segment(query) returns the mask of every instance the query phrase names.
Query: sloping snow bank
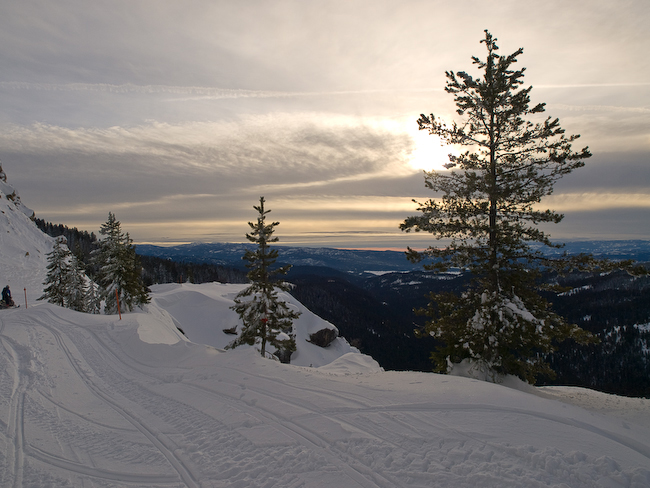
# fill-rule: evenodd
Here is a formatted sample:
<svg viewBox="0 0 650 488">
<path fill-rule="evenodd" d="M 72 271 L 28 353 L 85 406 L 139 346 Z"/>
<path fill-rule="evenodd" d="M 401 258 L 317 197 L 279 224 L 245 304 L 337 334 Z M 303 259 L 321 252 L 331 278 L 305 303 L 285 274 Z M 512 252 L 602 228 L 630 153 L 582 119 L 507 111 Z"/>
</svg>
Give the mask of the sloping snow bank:
<svg viewBox="0 0 650 488">
<path fill-rule="evenodd" d="M 559 386 L 537 387 L 538 393 L 546 397 L 577 406 L 599 414 L 622 419 L 622 425 L 626 428 L 634 428 L 629 424 L 636 424 L 650 430 L 650 398 L 633 398 L 614 395 L 579 387 Z"/>
<path fill-rule="evenodd" d="M 224 349 L 235 337 L 226 333 L 223 329 L 230 329 L 241 324 L 238 315 L 230 308 L 234 303 L 235 296 L 248 285 L 240 284 L 206 283 L 198 285 L 185 283 L 154 285 L 152 289 L 152 299 L 148 309 L 152 313 L 171 318 L 172 323 L 183 331 L 187 338 L 193 342 L 212 346 L 218 349 Z M 357 349 L 349 345 L 345 339 L 340 337 L 334 340 L 326 349 L 308 342 L 310 334 L 324 328 L 337 329 L 332 324 L 315 315 L 289 294 L 282 292 L 278 296 L 294 310 L 301 312 L 301 316 L 293 322 L 296 335 L 297 351 L 292 355 L 291 365 L 321 367 L 348 353 L 360 354 Z M 163 341 L 148 333 L 147 341 Z"/>
</svg>

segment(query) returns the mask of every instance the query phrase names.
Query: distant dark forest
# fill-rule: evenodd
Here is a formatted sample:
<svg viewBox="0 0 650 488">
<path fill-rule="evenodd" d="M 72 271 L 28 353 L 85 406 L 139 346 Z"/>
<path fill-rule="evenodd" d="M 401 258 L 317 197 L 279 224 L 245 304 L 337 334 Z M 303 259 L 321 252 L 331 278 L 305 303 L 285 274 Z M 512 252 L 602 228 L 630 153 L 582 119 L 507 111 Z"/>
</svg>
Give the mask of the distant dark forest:
<svg viewBox="0 0 650 488">
<path fill-rule="evenodd" d="M 602 274 L 577 273 L 562 279 L 550 276 L 545 278 L 550 281 L 558 281 L 572 290 L 559 295 L 550 294 L 546 296 L 555 311 L 598 337 L 599 343 L 581 347 L 570 340 L 560 345 L 558 350 L 547 358 L 556 374 L 556 378 L 539 378 L 537 385 L 560 385 L 583 386 L 614 394 L 650 397 L 650 277 L 633 277 L 624 272 Z M 313 312 L 337 326 L 342 336 L 378 361 L 385 369 L 431 371 L 432 367 L 429 356 L 436 343 L 433 338 L 416 339 L 413 331 L 424 323 L 424 317 L 415 315 L 412 310 L 426 306 L 426 293 L 446 291 L 458 292 L 468 280 L 468 276 L 440 276 L 424 272 L 390 273 L 360 281 L 349 281 L 344 274 L 333 272 L 331 276 L 324 275 L 321 269 L 318 274 L 309 274 L 305 268 L 288 279 L 297 286 L 291 293 Z"/>
<path fill-rule="evenodd" d="M 96 234 L 85 231 L 81 231 L 76 228 L 72 228 L 59 224 L 55 224 L 36 218 L 35 222 L 38 228 L 51 237 L 56 237 L 63 236 L 66 238 L 68 247 L 72 252 L 79 253 L 84 257 L 84 262 L 89 262 L 90 252 L 95 248 L 97 241 Z"/>
</svg>

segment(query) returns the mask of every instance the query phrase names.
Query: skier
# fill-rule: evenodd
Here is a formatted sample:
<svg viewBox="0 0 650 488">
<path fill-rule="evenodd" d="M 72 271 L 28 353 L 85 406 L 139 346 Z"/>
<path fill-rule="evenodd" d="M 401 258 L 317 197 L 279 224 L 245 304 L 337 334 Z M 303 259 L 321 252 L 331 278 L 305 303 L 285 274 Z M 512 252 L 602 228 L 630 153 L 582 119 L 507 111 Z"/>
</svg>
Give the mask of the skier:
<svg viewBox="0 0 650 488">
<path fill-rule="evenodd" d="M 14 306 L 14 302 L 11 296 L 11 292 L 9 286 L 10 285 L 6 285 L 4 289 L 2 291 L 2 299 L 5 305 L 5 306 L 10 307 Z"/>
</svg>

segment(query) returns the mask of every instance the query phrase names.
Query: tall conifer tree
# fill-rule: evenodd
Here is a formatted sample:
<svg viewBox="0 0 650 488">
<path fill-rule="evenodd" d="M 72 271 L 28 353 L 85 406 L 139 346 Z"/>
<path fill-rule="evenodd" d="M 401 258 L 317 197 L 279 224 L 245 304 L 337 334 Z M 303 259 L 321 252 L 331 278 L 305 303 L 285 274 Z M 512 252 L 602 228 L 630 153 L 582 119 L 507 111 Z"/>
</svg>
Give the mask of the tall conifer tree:
<svg viewBox="0 0 650 488">
<path fill-rule="evenodd" d="M 235 305 L 231 308 L 237 312 L 243 322 L 243 326 L 238 338 L 229 344 L 227 348 L 233 348 L 243 344 L 259 345 L 261 354 L 265 357 L 267 345 L 275 347 L 275 354 L 282 362 L 289 363 L 291 355 L 296 349 L 295 338 L 293 331 L 293 320 L 298 318 L 300 313 L 290 309 L 287 304 L 278 297 L 278 290 L 288 291 L 289 283 L 279 280 L 277 276 L 286 275 L 291 266 L 273 267 L 278 257 L 278 251 L 270 248 L 270 244 L 278 241 L 278 237 L 273 237 L 274 229 L 280 222 L 266 223 L 266 216 L 271 211 L 264 208 L 265 198 L 260 196 L 260 205 L 253 208 L 258 211 L 257 221 L 248 223 L 251 229 L 250 234 L 246 234 L 246 238 L 259 246 L 254 250 L 247 250 L 242 258 L 248 262 L 247 266 L 250 270 L 247 276 L 252 283 L 235 297 Z"/>
<path fill-rule="evenodd" d="M 447 72 L 446 91 L 454 96 L 460 121 L 449 125 L 433 115 L 419 117 L 419 128 L 439 137 L 446 143 L 463 147 L 465 151 L 457 156 L 450 155 L 446 171 L 425 172 L 425 185 L 439 196 L 419 204 L 420 215 L 407 218 L 401 226 L 401 230 L 431 232 L 436 239 L 450 239 L 450 244 L 442 248 L 430 247 L 422 253 L 409 249 L 407 256 L 413 261 L 435 258 L 426 268 L 444 271 L 452 267 L 468 270 L 473 274 L 473 282 L 461 296 L 449 294 L 433 295 L 426 313 L 430 318 L 424 331 L 440 340 L 442 344 L 432 356 L 440 371 L 446 371 L 449 363 L 456 363 L 468 358 L 488 373 L 513 374 L 532 382 L 539 373 L 552 374 L 544 357 L 563 339 L 588 340 L 588 334 L 551 311 L 548 304 L 538 293 L 537 280 L 543 269 L 565 267 L 567 262 L 550 260 L 539 247 L 557 247 L 538 224 L 559 223 L 564 215 L 539 208 L 542 198 L 552 193 L 554 184 L 560 178 L 581 167 L 591 155 L 587 148 L 574 152 L 571 145 L 579 135 L 566 136 L 557 119 L 539 117 L 546 110 L 543 103 L 529 107 L 531 87 L 522 88 L 525 68 L 514 69 L 522 48 L 507 56 L 499 55 L 496 40 L 486 29 L 483 41 L 487 51 L 487 59 L 471 58 L 481 74 L 476 78 L 465 72 Z"/>
</svg>

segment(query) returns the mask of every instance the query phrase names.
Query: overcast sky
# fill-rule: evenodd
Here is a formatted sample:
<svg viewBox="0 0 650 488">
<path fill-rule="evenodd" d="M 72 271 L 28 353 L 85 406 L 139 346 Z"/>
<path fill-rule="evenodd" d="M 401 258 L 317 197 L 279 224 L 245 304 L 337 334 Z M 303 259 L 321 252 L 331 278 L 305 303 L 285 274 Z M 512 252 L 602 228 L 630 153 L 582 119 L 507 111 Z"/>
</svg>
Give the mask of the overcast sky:
<svg viewBox="0 0 650 488">
<path fill-rule="evenodd" d="M 246 1 L 192 0 L 172 1 L 0 0 L 0 162 L 24 202 L 45 220 L 96 232 L 111 210 L 137 243 L 242 242 L 260 196 L 265 195 L 281 244 L 338 247 L 422 247 L 435 243 L 429 235 L 402 234 L 397 227 L 406 217 L 417 213 L 412 200 L 429 198 L 421 171 L 445 164 L 447 150 L 416 128 L 420 112 L 454 120 L 453 98 L 444 92 L 446 70 L 472 70 L 471 55 L 484 56 L 483 28 L 498 38 L 501 55 L 525 48 L 519 64 L 527 68 L 525 82 L 533 86 L 532 103 L 547 102 L 547 114 L 559 118 L 567 133 L 582 134 L 573 148 L 588 146 L 594 154 L 587 166 L 564 178 L 545 203 L 567 217 L 549 230 L 555 239 L 650 239 L 650 7 L 647 0 L 497 0 L 493 1 L 343 0 Z"/>
</svg>

